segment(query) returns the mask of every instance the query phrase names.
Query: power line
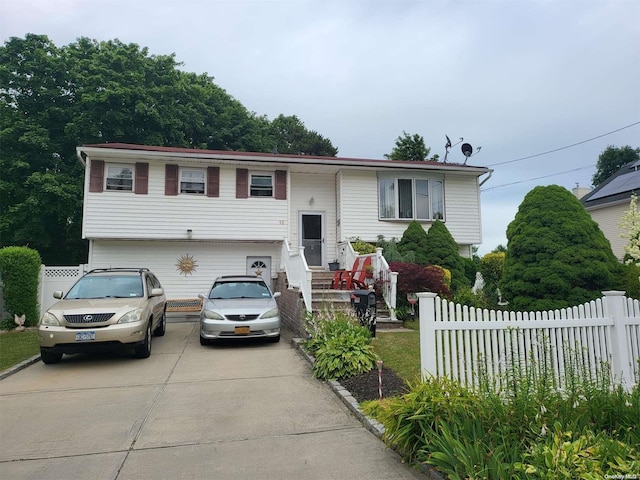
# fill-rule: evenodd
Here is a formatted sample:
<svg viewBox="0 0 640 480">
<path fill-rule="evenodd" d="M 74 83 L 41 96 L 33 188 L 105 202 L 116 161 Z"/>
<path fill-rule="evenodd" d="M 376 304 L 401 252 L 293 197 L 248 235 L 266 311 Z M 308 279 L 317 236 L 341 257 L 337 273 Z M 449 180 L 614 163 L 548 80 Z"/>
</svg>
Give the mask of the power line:
<svg viewBox="0 0 640 480">
<path fill-rule="evenodd" d="M 612 134 L 637 125 L 640 124 L 640 121 L 636 122 L 609 132 L 569 145 L 540 153 L 516 159 L 493 164 L 487 165 L 489 167 L 497 166 L 512 163 L 529 159 L 563 150 L 595 140 Z"/>
<path fill-rule="evenodd" d="M 594 168 L 596 165 L 591 165 L 589 166 L 581 167 L 566 171 L 548 175 L 538 177 L 509 183 L 495 186 L 487 188 L 481 189 L 482 192 L 492 190 L 503 187 L 524 183 L 556 176 L 581 170 L 589 168 Z"/>
</svg>

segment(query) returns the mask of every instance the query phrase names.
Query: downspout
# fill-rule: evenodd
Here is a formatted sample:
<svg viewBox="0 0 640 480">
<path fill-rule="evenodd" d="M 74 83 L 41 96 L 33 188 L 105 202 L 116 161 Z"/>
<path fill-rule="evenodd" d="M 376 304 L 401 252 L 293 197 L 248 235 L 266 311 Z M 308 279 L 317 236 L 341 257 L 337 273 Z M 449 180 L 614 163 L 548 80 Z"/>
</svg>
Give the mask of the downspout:
<svg viewBox="0 0 640 480">
<path fill-rule="evenodd" d="M 76 149 L 76 151 L 78 159 L 84 168 L 86 169 L 86 162 L 85 157 L 86 159 L 86 154 L 82 151 L 80 149 Z"/>
<path fill-rule="evenodd" d="M 479 185 L 479 188 L 483 186 L 484 184 L 485 183 L 491 178 L 494 171 L 495 170 L 491 169 L 488 171 L 488 175 L 484 180 L 483 179 Z"/>
</svg>

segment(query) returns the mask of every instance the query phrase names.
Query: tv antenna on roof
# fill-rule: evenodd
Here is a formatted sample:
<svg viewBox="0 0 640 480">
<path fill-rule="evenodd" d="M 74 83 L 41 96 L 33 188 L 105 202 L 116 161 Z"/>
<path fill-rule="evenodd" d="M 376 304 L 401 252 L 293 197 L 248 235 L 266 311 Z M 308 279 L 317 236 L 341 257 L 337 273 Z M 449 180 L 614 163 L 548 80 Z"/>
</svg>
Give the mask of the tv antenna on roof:
<svg viewBox="0 0 640 480">
<path fill-rule="evenodd" d="M 452 145 L 450 138 L 446 135 L 445 135 L 447 142 L 445 146 L 445 156 L 443 162 L 446 163 L 447 161 L 447 156 L 451 147 L 457 145 L 463 141 L 463 140 L 462 136 L 457 143 Z"/>
</svg>

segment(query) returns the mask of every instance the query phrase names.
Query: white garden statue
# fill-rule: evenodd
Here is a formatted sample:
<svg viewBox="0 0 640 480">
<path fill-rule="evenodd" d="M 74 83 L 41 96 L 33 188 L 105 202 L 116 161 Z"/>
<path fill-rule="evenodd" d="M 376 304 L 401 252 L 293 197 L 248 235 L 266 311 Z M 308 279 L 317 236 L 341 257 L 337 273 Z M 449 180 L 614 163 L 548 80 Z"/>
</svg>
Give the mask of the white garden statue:
<svg viewBox="0 0 640 480">
<path fill-rule="evenodd" d="M 24 313 L 20 316 L 14 314 L 14 322 L 17 326 L 16 325 L 15 331 L 23 331 L 27 328 L 24 325 L 26 318 Z"/>
<path fill-rule="evenodd" d="M 473 294 L 476 294 L 484 288 L 484 280 L 482 275 L 480 271 L 476 272 L 476 276 L 474 284 L 472 288 L 472 290 Z"/>
</svg>

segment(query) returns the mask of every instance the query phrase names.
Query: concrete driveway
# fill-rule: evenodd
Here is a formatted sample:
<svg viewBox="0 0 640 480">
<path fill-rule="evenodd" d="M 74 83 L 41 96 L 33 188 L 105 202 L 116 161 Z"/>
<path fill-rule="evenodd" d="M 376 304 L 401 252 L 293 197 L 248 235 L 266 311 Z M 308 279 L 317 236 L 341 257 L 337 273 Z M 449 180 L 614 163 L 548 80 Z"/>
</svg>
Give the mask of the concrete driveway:
<svg viewBox="0 0 640 480">
<path fill-rule="evenodd" d="M 191 322 L 168 323 L 166 336 L 153 339 L 151 358 L 140 360 L 117 354 L 64 356 L 60 364 L 47 366 L 39 362 L 0 381 L 0 479 L 27 479 L 104 480 L 163 479 L 413 479 L 426 477 L 401 462 L 400 458 L 360 423 L 326 384 L 313 378 L 307 363 L 285 338 L 278 344 L 252 343 L 202 347 L 199 343 L 198 324 Z"/>
</svg>

